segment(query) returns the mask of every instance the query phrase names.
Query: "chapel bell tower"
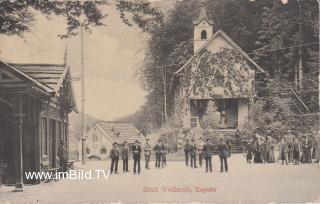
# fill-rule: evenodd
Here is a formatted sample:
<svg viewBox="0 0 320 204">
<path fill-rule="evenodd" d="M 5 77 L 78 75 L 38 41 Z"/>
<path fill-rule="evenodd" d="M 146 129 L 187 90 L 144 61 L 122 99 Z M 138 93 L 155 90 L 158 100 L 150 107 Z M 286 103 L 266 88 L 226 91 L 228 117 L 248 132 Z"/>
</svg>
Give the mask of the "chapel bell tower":
<svg viewBox="0 0 320 204">
<path fill-rule="evenodd" d="M 210 20 L 209 19 L 207 15 L 207 11 L 205 7 L 205 1 L 203 0 L 201 0 L 201 8 L 200 13 L 198 18 L 193 21 L 194 29 L 194 53 L 196 53 L 207 41 L 212 36 L 213 30 L 213 22 Z"/>
</svg>

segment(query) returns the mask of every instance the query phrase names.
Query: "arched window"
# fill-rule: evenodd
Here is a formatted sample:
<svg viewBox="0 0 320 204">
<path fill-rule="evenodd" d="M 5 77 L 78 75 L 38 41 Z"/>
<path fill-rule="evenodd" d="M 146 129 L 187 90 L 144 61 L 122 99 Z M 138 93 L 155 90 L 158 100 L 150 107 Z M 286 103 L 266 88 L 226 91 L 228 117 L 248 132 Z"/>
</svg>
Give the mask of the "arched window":
<svg viewBox="0 0 320 204">
<path fill-rule="evenodd" d="M 207 39 L 207 33 L 204 29 L 201 33 L 201 40 L 203 40 Z"/>
</svg>

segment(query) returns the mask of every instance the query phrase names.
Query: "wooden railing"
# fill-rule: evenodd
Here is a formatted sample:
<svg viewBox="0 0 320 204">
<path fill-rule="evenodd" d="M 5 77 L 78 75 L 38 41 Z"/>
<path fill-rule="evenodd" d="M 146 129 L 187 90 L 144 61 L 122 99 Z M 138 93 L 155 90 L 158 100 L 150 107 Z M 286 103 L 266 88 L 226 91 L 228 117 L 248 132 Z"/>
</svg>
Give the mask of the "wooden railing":
<svg viewBox="0 0 320 204">
<path fill-rule="evenodd" d="M 296 92 L 292 89 L 290 89 L 290 98 L 295 106 L 301 114 L 306 114 L 310 113 L 310 110 L 309 109 L 301 99 Z"/>
</svg>

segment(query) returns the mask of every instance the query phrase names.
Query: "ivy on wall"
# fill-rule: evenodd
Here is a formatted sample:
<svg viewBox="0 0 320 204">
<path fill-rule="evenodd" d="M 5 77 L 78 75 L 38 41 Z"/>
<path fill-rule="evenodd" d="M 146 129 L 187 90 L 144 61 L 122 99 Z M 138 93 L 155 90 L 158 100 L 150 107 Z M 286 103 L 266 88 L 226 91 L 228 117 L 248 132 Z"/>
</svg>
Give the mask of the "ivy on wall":
<svg viewBox="0 0 320 204">
<path fill-rule="evenodd" d="M 186 97 L 207 99 L 243 97 L 251 97 L 255 95 L 254 82 L 255 84 L 255 72 L 250 67 L 247 62 L 247 60 L 243 55 L 232 49 L 226 48 L 221 48 L 221 51 L 217 53 L 212 53 L 206 50 L 202 50 L 186 68 L 183 77 L 183 85 L 186 91 Z"/>
<path fill-rule="evenodd" d="M 226 48 L 221 48 L 221 52 L 213 53 L 207 50 L 201 50 L 189 65 L 187 65 L 181 77 L 179 86 L 182 86 L 184 90 L 183 96 L 175 100 L 175 119 L 178 123 L 182 124 L 184 117 L 188 115 L 189 107 L 188 108 L 190 98 L 205 99 L 236 98 L 251 98 L 255 96 L 255 72 L 248 64 L 247 60 L 243 55 L 232 49 Z"/>
</svg>

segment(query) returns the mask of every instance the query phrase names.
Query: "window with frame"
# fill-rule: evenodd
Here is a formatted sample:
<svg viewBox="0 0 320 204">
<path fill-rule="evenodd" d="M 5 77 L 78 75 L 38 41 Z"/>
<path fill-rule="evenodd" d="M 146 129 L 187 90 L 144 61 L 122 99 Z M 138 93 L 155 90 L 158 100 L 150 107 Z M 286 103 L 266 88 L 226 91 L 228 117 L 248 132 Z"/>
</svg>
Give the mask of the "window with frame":
<svg viewBox="0 0 320 204">
<path fill-rule="evenodd" d="M 47 118 L 42 117 L 41 120 L 41 152 L 42 156 L 47 156 L 48 154 L 48 129 Z"/>
<path fill-rule="evenodd" d="M 98 142 L 98 138 L 97 134 L 94 133 L 92 136 L 92 141 L 94 142 Z"/>
</svg>

